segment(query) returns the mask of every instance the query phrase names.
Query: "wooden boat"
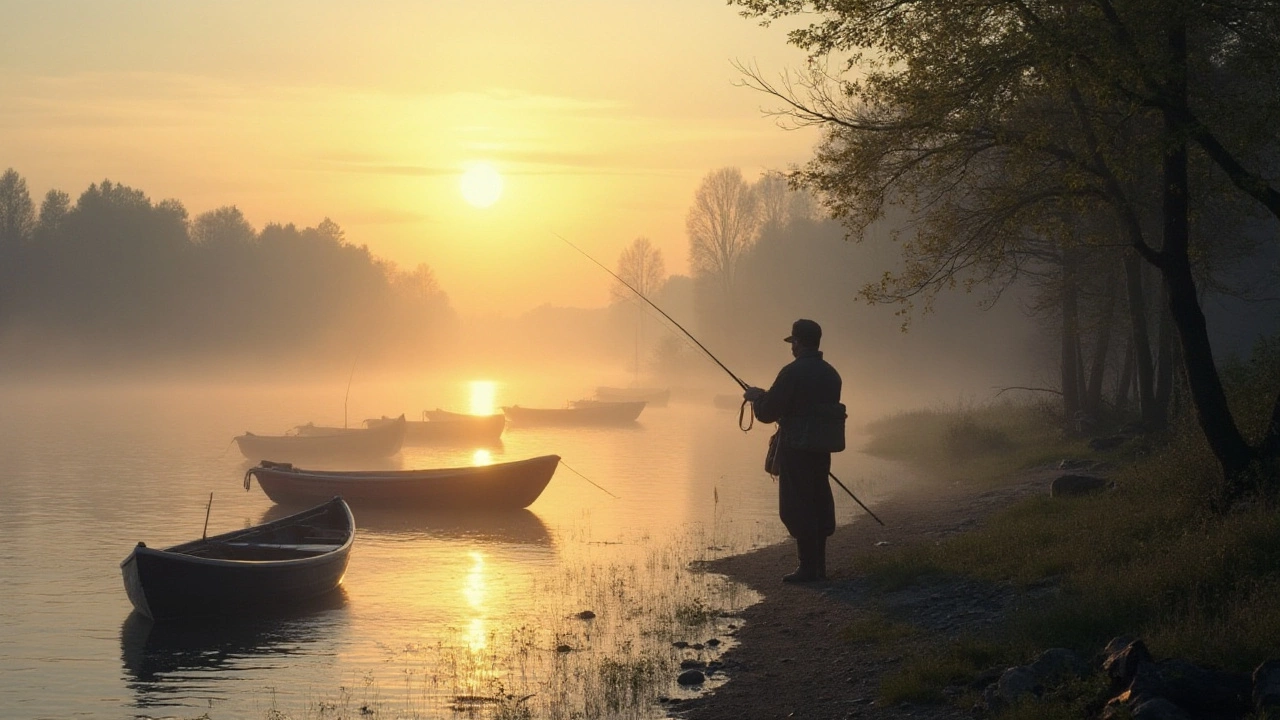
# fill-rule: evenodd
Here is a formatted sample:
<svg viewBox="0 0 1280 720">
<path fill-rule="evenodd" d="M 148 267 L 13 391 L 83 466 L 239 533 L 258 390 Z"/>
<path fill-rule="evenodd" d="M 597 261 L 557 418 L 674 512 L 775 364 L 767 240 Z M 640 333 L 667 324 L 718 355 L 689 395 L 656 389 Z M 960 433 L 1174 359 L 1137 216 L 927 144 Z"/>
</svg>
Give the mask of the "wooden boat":
<svg viewBox="0 0 1280 720">
<path fill-rule="evenodd" d="M 237 616 L 279 610 L 308 602 L 338 588 L 345 572 L 355 535 L 355 522 L 348 504 L 341 497 L 333 497 L 326 503 L 272 522 L 156 550 L 140 542 L 121 564 L 126 593 L 137 611 L 156 620 L 216 616 Z"/>
<path fill-rule="evenodd" d="M 670 399 L 670 389 L 652 388 L 639 388 L 635 387 L 627 388 L 601 386 L 596 389 L 596 400 L 611 402 L 645 401 L 648 407 L 666 407 Z"/>
<path fill-rule="evenodd" d="M 503 410 L 508 420 L 514 425 L 619 425 L 634 423 L 646 405 L 646 401 L 610 402 L 591 400 L 578 400 L 563 408 L 527 408 L 519 406 L 505 406 Z"/>
<path fill-rule="evenodd" d="M 265 461 L 247 471 L 244 480 L 246 490 L 255 477 L 267 497 L 280 504 L 312 501 L 316 498 L 340 494 L 354 505 L 489 510 L 525 508 L 535 501 L 548 484 L 561 459 L 556 455 L 546 455 L 517 461 L 478 466 L 409 470 L 329 471 L 297 468 L 290 464 Z"/>
<path fill-rule="evenodd" d="M 473 415 L 436 410 L 423 412 L 423 421 L 406 421 L 405 444 L 419 444 L 498 443 L 506 424 L 505 414 Z M 383 418 L 365 419 L 365 426 L 371 428 L 396 421 L 384 415 Z"/>
<path fill-rule="evenodd" d="M 305 431 L 295 428 L 294 434 L 271 436 L 246 433 L 235 438 L 242 454 L 250 460 L 300 461 L 330 459 L 362 459 L 387 457 L 400 452 L 407 427 L 403 416 L 376 428 L 321 428 Z"/>
</svg>

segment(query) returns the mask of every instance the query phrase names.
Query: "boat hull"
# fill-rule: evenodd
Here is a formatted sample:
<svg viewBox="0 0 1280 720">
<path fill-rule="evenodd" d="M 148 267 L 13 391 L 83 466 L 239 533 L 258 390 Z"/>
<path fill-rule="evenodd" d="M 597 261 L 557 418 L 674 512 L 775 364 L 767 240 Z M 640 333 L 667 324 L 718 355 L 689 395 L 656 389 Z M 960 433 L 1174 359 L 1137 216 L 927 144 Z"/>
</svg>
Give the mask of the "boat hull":
<svg viewBox="0 0 1280 720">
<path fill-rule="evenodd" d="M 126 592 L 136 611 L 155 620 L 256 615 L 296 607 L 337 589 L 345 573 L 355 533 L 354 519 L 346 502 L 335 497 L 327 504 L 259 526 L 158 550 L 140 544 L 120 563 Z M 309 532 L 323 534 L 324 539 L 304 537 Z"/>
<path fill-rule="evenodd" d="M 579 401 L 575 406 L 566 408 L 528 408 L 517 406 L 503 407 L 507 419 L 514 425 L 528 426 L 543 425 L 622 425 L 634 423 L 647 403 L 643 401 L 615 402 L 593 401 Z"/>
<path fill-rule="evenodd" d="M 490 444 L 499 442 L 506 424 L 506 417 L 502 414 L 480 416 L 454 414 L 446 419 L 433 417 L 422 421 L 406 421 L 404 444 L 415 445 L 478 443 Z M 365 420 L 366 427 L 376 427 L 394 420 L 385 418 Z"/>
<path fill-rule="evenodd" d="M 339 429 L 329 432 L 303 432 L 293 435 L 268 436 L 249 433 L 236 437 L 235 441 L 243 455 L 248 459 L 256 461 L 265 460 L 296 462 L 300 461 L 342 459 L 372 459 L 389 457 L 399 452 L 405 439 L 406 423 L 402 417 L 380 426 L 372 428 Z"/>
<path fill-rule="evenodd" d="M 317 498 L 338 494 L 354 505 L 481 510 L 507 510 L 525 508 L 534 502 L 549 483 L 559 463 L 559 456 L 547 455 L 518 461 L 481 466 L 419 470 L 379 471 L 331 471 L 300 469 L 287 464 L 263 463 L 246 472 L 246 486 L 255 477 L 266 495 L 275 502 L 285 504 L 313 501 Z"/>
</svg>

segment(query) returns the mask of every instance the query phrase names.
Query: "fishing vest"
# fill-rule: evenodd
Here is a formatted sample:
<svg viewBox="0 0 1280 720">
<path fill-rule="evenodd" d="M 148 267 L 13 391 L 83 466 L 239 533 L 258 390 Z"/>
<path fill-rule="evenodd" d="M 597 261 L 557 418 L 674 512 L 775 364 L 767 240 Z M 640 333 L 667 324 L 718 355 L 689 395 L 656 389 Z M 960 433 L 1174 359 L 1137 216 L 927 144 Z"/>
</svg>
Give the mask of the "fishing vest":
<svg viewBox="0 0 1280 720">
<path fill-rule="evenodd" d="M 847 415 L 845 404 L 836 402 L 817 405 L 808 414 L 786 416 L 779 420 L 779 433 L 785 446 L 797 450 L 816 452 L 842 452 L 845 448 L 845 427 Z"/>
</svg>

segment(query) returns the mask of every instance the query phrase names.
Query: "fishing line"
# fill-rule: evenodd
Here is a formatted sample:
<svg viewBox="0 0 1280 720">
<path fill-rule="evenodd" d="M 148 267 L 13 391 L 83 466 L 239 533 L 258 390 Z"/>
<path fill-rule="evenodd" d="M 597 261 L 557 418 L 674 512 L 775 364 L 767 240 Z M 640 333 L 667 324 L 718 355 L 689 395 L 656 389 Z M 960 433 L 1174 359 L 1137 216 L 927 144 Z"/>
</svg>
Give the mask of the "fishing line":
<svg viewBox="0 0 1280 720">
<path fill-rule="evenodd" d="M 699 341 L 680 324 L 638 290 L 600 262 L 553 230 L 552 234 L 591 261 L 629 289 L 638 297 L 659 313 L 682 332 L 735 381 L 745 391 L 750 387 L 732 372 Z M 739 427 L 745 432 L 751 429 L 754 419 L 754 412 L 746 413 L 746 407 L 748 402 L 745 398 L 739 410 Z M 828 476 L 833 480 L 860 506 L 880 524 L 884 526 L 883 522 L 844 485 L 832 472 L 828 471 Z M 743 424 L 744 416 L 749 419 L 747 426 Z"/>
<path fill-rule="evenodd" d="M 731 371 L 690 333 L 686 329 L 650 300 L 646 296 L 607 267 L 597 261 L 591 256 L 557 233 L 551 233 L 590 260 L 625 286 L 680 330 L 701 349 L 745 391 L 749 386 Z"/>
<path fill-rule="evenodd" d="M 601 486 L 591 480 L 584 475 L 568 465 L 561 459 L 559 463 L 589 483 L 616 499 L 620 499 L 620 498 Z"/>
</svg>

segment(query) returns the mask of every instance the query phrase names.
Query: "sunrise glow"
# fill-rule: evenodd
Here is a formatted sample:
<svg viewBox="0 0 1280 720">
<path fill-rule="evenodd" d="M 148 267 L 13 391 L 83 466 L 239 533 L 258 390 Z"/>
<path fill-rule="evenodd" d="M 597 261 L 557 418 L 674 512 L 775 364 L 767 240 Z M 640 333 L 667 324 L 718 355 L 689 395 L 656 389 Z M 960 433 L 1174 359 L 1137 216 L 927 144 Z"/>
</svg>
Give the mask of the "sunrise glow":
<svg viewBox="0 0 1280 720">
<path fill-rule="evenodd" d="M 475 163 L 467 168 L 463 173 L 460 179 L 460 192 L 468 204 L 481 209 L 490 207 L 499 200 L 502 194 L 504 184 L 501 174 L 489 163 Z"/>
</svg>

